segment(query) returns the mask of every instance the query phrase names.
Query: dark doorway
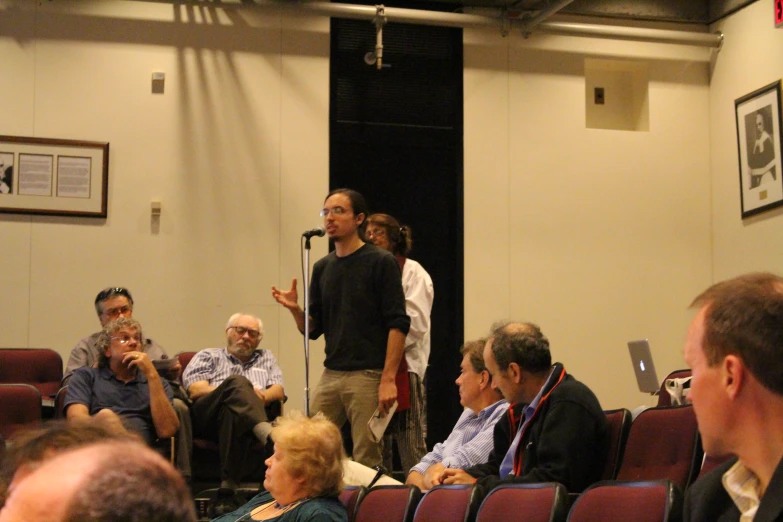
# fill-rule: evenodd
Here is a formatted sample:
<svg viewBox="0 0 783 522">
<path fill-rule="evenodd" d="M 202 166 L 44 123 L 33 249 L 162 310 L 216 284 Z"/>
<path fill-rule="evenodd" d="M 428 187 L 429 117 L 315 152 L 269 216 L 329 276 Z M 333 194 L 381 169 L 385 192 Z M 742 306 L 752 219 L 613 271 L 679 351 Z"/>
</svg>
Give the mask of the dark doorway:
<svg viewBox="0 0 783 522">
<path fill-rule="evenodd" d="M 462 31 L 458 29 L 389 23 L 383 30 L 383 70 L 365 63 L 365 54 L 375 49 L 375 30 L 371 22 L 333 19 L 331 25 L 330 100 L 330 188 L 349 187 L 363 193 L 372 211 L 391 214 L 412 228 L 414 245 L 410 257 L 420 262 L 433 278 L 435 298 L 432 314 L 431 351 L 427 376 L 428 402 L 428 446 L 446 439 L 461 412 L 455 383 L 461 358 L 458 350 L 463 340 L 463 166 Z"/>
</svg>

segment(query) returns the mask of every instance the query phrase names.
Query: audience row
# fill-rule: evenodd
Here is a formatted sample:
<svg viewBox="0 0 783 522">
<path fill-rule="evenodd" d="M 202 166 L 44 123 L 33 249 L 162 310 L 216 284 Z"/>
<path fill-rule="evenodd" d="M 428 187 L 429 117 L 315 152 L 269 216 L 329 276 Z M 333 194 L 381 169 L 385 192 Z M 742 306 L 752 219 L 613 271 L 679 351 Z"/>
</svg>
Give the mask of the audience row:
<svg viewBox="0 0 783 522">
<path fill-rule="evenodd" d="M 463 349 L 462 373 L 457 380 L 464 411 L 451 436 L 411 469 L 406 482 L 424 490 L 439 484 L 475 484 L 485 492 L 503 484 L 557 482 L 575 494 L 600 480 L 610 442 L 608 422 L 595 395 L 552 359 L 547 338 L 535 324 L 511 322 L 494 326 L 487 341 L 467 344 Z M 713 285 L 693 301 L 697 311 L 686 338 L 684 357 L 693 373 L 690 393 L 705 451 L 712 456 L 734 455 L 688 489 L 683 512 L 686 520 L 777 520 L 783 518 L 783 444 L 769 433 L 783 433 L 783 279 L 770 274 L 750 274 Z M 282 377 L 273 373 L 274 358 L 262 364 L 264 385 L 253 382 L 254 363 L 264 359 L 266 350 L 256 350 L 263 334 L 260 319 L 237 313 L 227 324 L 227 348 L 202 351 L 183 376 L 188 394 L 183 401 L 196 400 L 190 412 L 194 430 L 211 429 L 222 445 L 240 432 L 271 446 L 264 483 L 265 489 L 237 514 L 224 505 L 221 520 L 291 518 L 290 513 L 314 510 L 304 520 L 345 520 L 346 514 L 333 499 L 339 491 L 344 468 L 338 427 L 321 418 L 291 417 L 273 427 L 267 418 L 249 413 L 247 397 L 262 404 L 283 394 Z M 145 348 L 153 343 L 143 337 L 140 325 L 128 317 L 132 309 L 131 297 L 115 290 L 113 297 L 125 297 L 130 306 L 119 303 L 98 307 L 99 315 L 110 310 L 102 332 L 96 336 L 97 366 L 73 371 L 66 405 L 68 418 L 73 424 L 95 415 L 112 437 L 126 437 L 118 427 L 129 428 L 146 441 L 182 430 L 170 385 L 160 378 Z M 79 451 L 85 475 L 106 467 L 107 460 L 132 447 L 134 464 L 158 466 L 163 481 L 178 487 L 184 484 L 162 459 L 153 458 L 136 443 L 116 440 Z M 74 463 L 64 454 L 25 477 L 15 478 L 0 522 L 24 505 L 25 492 L 36 492 L 35 474 L 48 469 L 48 477 L 68 477 L 77 492 L 85 482 L 80 473 L 50 474 Z M 133 381 L 133 397 L 142 399 L 132 413 L 121 412 Z M 200 401 L 211 394 L 220 397 L 198 414 Z M 220 369 L 220 357 L 229 358 L 230 366 Z M 316 476 L 305 475 L 306 469 L 317 470 Z M 4 467 L 12 460 L 10 452 L 4 459 Z M 248 376 L 237 376 L 236 370 L 248 372 Z M 322 488 L 316 486 L 323 480 L 329 483 Z M 334 467 L 334 481 L 327 478 Z M 123 474 L 125 465 L 115 467 Z"/>
</svg>

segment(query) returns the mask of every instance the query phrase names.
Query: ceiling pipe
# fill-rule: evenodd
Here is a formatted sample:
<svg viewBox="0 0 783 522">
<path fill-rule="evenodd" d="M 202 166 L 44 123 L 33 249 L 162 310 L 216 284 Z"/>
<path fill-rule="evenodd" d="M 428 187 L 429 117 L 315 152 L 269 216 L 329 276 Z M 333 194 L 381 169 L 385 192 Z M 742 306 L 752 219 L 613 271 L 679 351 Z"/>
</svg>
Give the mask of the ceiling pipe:
<svg viewBox="0 0 783 522">
<path fill-rule="evenodd" d="M 387 21 L 394 22 L 457 28 L 476 27 L 500 27 L 502 23 L 502 18 L 499 14 L 495 16 L 430 11 L 384 6 Z M 267 5 L 277 7 L 290 7 L 298 11 L 317 15 L 341 18 L 371 20 L 375 18 L 377 11 L 376 7 L 324 2 L 294 2 L 281 6 L 278 2 L 267 0 L 255 3 L 258 5 Z"/>
<path fill-rule="evenodd" d="M 574 36 L 612 38 L 626 40 L 632 40 L 662 43 L 679 44 L 715 48 L 720 48 L 723 41 L 723 34 L 719 32 L 713 33 L 702 33 L 668 30 L 600 25 L 576 23 L 556 22 L 548 22 L 540 25 L 539 29 L 543 32 L 554 34 Z"/>
<path fill-rule="evenodd" d="M 479 28 L 494 27 L 503 32 L 509 29 L 518 29 L 524 32 L 533 27 L 543 32 L 574 36 L 610 38 L 639 41 L 680 44 L 717 48 L 721 47 L 723 35 L 719 33 L 700 33 L 681 31 L 561 22 L 535 22 L 540 16 L 542 21 L 552 14 L 541 17 L 551 9 L 560 10 L 560 4 L 571 3 L 566 0 L 560 0 L 531 20 L 510 19 L 499 11 L 496 16 L 442 12 L 390 7 L 385 7 L 384 12 L 387 22 L 408 23 L 412 24 L 459 28 Z M 264 8 L 310 15 L 373 21 L 377 15 L 377 7 L 315 1 L 301 1 L 257 0 L 242 3 L 222 2 L 218 3 L 194 1 L 170 0 L 143 0 L 150 2 L 170 4 L 180 6 L 221 8 L 228 9 Z"/>
<path fill-rule="evenodd" d="M 558 0 L 547 8 L 543 10 L 537 15 L 528 21 L 524 22 L 521 30 L 523 35 L 527 36 L 542 23 L 549 18 L 573 2 L 573 0 Z"/>
<path fill-rule="evenodd" d="M 588 24 L 543 21 L 574 0 L 561 0 L 529 21 L 523 21 L 512 19 L 506 21 L 505 28 L 519 26 L 523 34 L 528 33 L 536 28 L 544 32 L 575 36 L 612 38 L 663 43 L 681 44 L 705 47 L 718 48 L 722 45 L 723 37 L 722 33 L 701 33 L 681 31 Z M 451 27 L 471 28 L 494 27 L 504 29 L 504 19 L 501 15 L 495 16 L 438 12 L 399 8 L 385 7 L 385 15 L 388 22 L 396 22 Z M 299 2 L 292 5 L 314 14 L 334 17 L 372 20 L 376 15 L 376 8 L 372 6 L 318 2 Z M 267 4 L 280 5 L 268 0 Z"/>
</svg>

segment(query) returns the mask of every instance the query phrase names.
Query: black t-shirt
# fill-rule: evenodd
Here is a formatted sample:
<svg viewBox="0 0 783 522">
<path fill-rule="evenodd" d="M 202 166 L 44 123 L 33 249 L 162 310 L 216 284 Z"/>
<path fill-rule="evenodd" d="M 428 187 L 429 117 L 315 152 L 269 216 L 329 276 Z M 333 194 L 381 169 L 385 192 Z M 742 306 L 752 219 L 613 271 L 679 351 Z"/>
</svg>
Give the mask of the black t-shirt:
<svg viewBox="0 0 783 522">
<path fill-rule="evenodd" d="M 338 257 L 334 251 L 318 261 L 314 266 L 310 289 L 310 308 L 314 329 L 309 336 L 314 339 L 324 334 L 326 341 L 326 352 L 325 367 L 332 370 L 347 371 L 384 368 L 389 329 L 395 328 L 407 335 L 410 325 L 410 319 L 407 315 L 399 265 L 394 257 L 388 252 L 370 244 L 366 244 L 348 256 Z"/>
</svg>

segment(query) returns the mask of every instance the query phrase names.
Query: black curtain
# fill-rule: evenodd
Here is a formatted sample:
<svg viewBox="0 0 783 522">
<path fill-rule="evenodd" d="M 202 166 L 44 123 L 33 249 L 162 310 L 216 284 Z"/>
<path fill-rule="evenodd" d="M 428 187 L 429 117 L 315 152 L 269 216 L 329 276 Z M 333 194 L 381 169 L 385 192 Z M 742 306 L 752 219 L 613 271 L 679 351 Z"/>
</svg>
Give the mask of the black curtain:
<svg viewBox="0 0 783 522">
<path fill-rule="evenodd" d="M 365 55 L 375 49 L 375 30 L 371 22 L 333 19 L 331 25 L 330 100 L 330 189 L 345 187 L 356 189 L 364 195 L 372 211 L 391 214 L 412 228 L 414 244 L 410 257 L 420 262 L 433 278 L 435 298 L 432 314 L 431 351 L 427 376 L 428 402 L 428 447 L 446 439 L 462 410 L 454 381 L 458 374 L 461 357 L 458 350 L 463 341 L 463 168 L 462 31 L 458 29 L 389 23 L 383 29 L 383 70 L 365 63 Z"/>
</svg>

